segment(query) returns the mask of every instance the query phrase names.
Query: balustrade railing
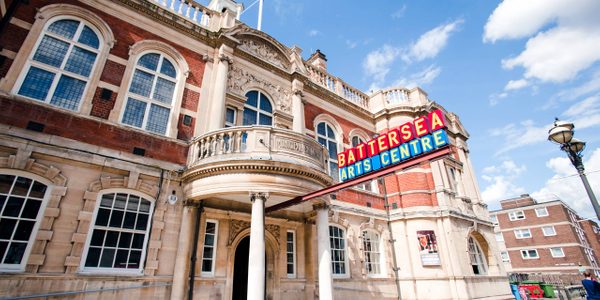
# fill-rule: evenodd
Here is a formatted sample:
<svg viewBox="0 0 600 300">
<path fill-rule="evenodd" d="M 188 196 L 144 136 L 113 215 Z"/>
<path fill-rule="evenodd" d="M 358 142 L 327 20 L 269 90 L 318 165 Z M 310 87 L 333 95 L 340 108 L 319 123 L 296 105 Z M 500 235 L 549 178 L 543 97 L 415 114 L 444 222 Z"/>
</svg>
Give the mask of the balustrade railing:
<svg viewBox="0 0 600 300">
<path fill-rule="evenodd" d="M 210 18 L 213 11 L 196 2 L 192 0 L 146 0 L 156 4 L 192 22 L 197 25 L 205 27 L 209 27 Z"/>
<path fill-rule="evenodd" d="M 356 104 L 368 110 L 368 96 L 344 82 L 338 78 L 333 76 L 326 72 L 320 70 L 310 65 L 306 65 L 307 69 L 309 73 L 309 78 L 315 83 L 323 87 L 347 100 Z"/>
<path fill-rule="evenodd" d="M 407 89 L 399 88 L 394 88 L 396 89 L 391 89 L 383 91 L 384 98 L 387 103 L 390 104 L 397 104 L 404 103 L 409 101 L 409 92 Z"/>
<path fill-rule="evenodd" d="M 241 126 L 226 128 L 197 137 L 190 145 L 188 156 L 188 168 L 207 163 L 221 160 L 226 161 L 238 159 L 245 160 L 251 159 L 262 160 L 275 160 L 295 163 L 323 170 L 327 168 L 326 160 L 327 152 L 317 141 L 307 136 L 289 130 L 259 126 Z"/>
</svg>

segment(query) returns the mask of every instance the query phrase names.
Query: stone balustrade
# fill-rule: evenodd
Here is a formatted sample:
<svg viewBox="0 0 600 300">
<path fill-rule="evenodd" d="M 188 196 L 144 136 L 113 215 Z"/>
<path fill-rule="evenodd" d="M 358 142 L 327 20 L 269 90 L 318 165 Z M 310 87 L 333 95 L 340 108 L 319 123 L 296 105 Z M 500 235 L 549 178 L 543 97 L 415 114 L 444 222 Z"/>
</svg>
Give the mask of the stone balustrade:
<svg viewBox="0 0 600 300">
<path fill-rule="evenodd" d="M 368 109 L 368 96 L 359 90 L 352 87 L 337 77 L 333 76 L 326 72 L 318 69 L 312 66 L 307 64 L 306 67 L 308 71 L 310 79 L 316 84 L 327 89 L 328 90 L 349 101 L 365 109 Z"/>
<path fill-rule="evenodd" d="M 188 154 L 188 170 L 199 166 L 221 162 L 257 160 L 270 161 L 276 161 L 300 165 L 321 171 L 326 173 L 328 155 L 326 149 L 315 140 L 307 136 L 289 130 L 262 126 L 241 126 L 226 128 L 211 132 L 196 138 L 191 142 Z"/>
<path fill-rule="evenodd" d="M 383 95 L 385 100 L 388 104 L 396 104 L 407 103 L 409 100 L 409 95 L 410 91 L 404 88 L 391 88 L 393 89 L 388 89 L 383 91 Z"/>
<path fill-rule="evenodd" d="M 217 15 L 219 14 L 192 0 L 145 0 L 155 4 L 193 23 L 193 24 L 208 28 L 210 27 L 211 15 Z"/>
</svg>

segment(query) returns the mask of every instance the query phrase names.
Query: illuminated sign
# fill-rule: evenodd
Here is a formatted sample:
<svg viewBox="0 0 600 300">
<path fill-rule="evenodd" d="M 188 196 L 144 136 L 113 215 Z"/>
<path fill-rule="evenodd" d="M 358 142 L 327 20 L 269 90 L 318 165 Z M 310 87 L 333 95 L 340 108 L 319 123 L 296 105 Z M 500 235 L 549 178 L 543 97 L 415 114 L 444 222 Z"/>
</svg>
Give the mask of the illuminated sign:
<svg viewBox="0 0 600 300">
<path fill-rule="evenodd" d="M 370 172 L 375 171 L 388 166 L 396 164 L 422 154 L 427 153 L 444 146 L 448 145 L 448 137 L 445 130 L 446 126 L 446 122 L 442 111 L 438 109 L 431 112 L 426 116 L 417 118 L 410 122 L 405 123 L 384 133 L 373 139 L 337 154 L 340 181 L 349 180 Z"/>
</svg>

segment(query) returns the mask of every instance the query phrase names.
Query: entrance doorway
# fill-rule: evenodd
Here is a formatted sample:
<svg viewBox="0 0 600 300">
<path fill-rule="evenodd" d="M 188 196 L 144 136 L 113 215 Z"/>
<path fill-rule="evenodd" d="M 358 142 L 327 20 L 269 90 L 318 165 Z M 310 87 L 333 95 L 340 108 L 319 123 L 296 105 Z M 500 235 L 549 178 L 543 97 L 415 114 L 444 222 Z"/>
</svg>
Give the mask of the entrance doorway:
<svg viewBox="0 0 600 300">
<path fill-rule="evenodd" d="M 247 300 L 247 286 L 248 274 L 249 252 L 250 238 L 251 237 L 247 236 L 240 241 L 235 251 L 234 268 L 233 277 L 232 300 Z"/>
</svg>

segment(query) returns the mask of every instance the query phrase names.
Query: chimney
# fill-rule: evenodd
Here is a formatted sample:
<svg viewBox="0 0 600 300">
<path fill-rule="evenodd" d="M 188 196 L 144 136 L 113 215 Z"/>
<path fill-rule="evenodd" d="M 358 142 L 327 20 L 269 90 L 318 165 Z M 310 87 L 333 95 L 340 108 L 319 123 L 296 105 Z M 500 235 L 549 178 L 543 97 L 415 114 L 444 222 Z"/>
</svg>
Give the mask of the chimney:
<svg viewBox="0 0 600 300">
<path fill-rule="evenodd" d="M 311 55 L 307 61 L 309 64 L 313 66 L 322 70 L 326 70 L 327 68 L 327 60 L 325 54 L 321 53 L 319 49 L 317 49 L 316 52 Z"/>
</svg>

